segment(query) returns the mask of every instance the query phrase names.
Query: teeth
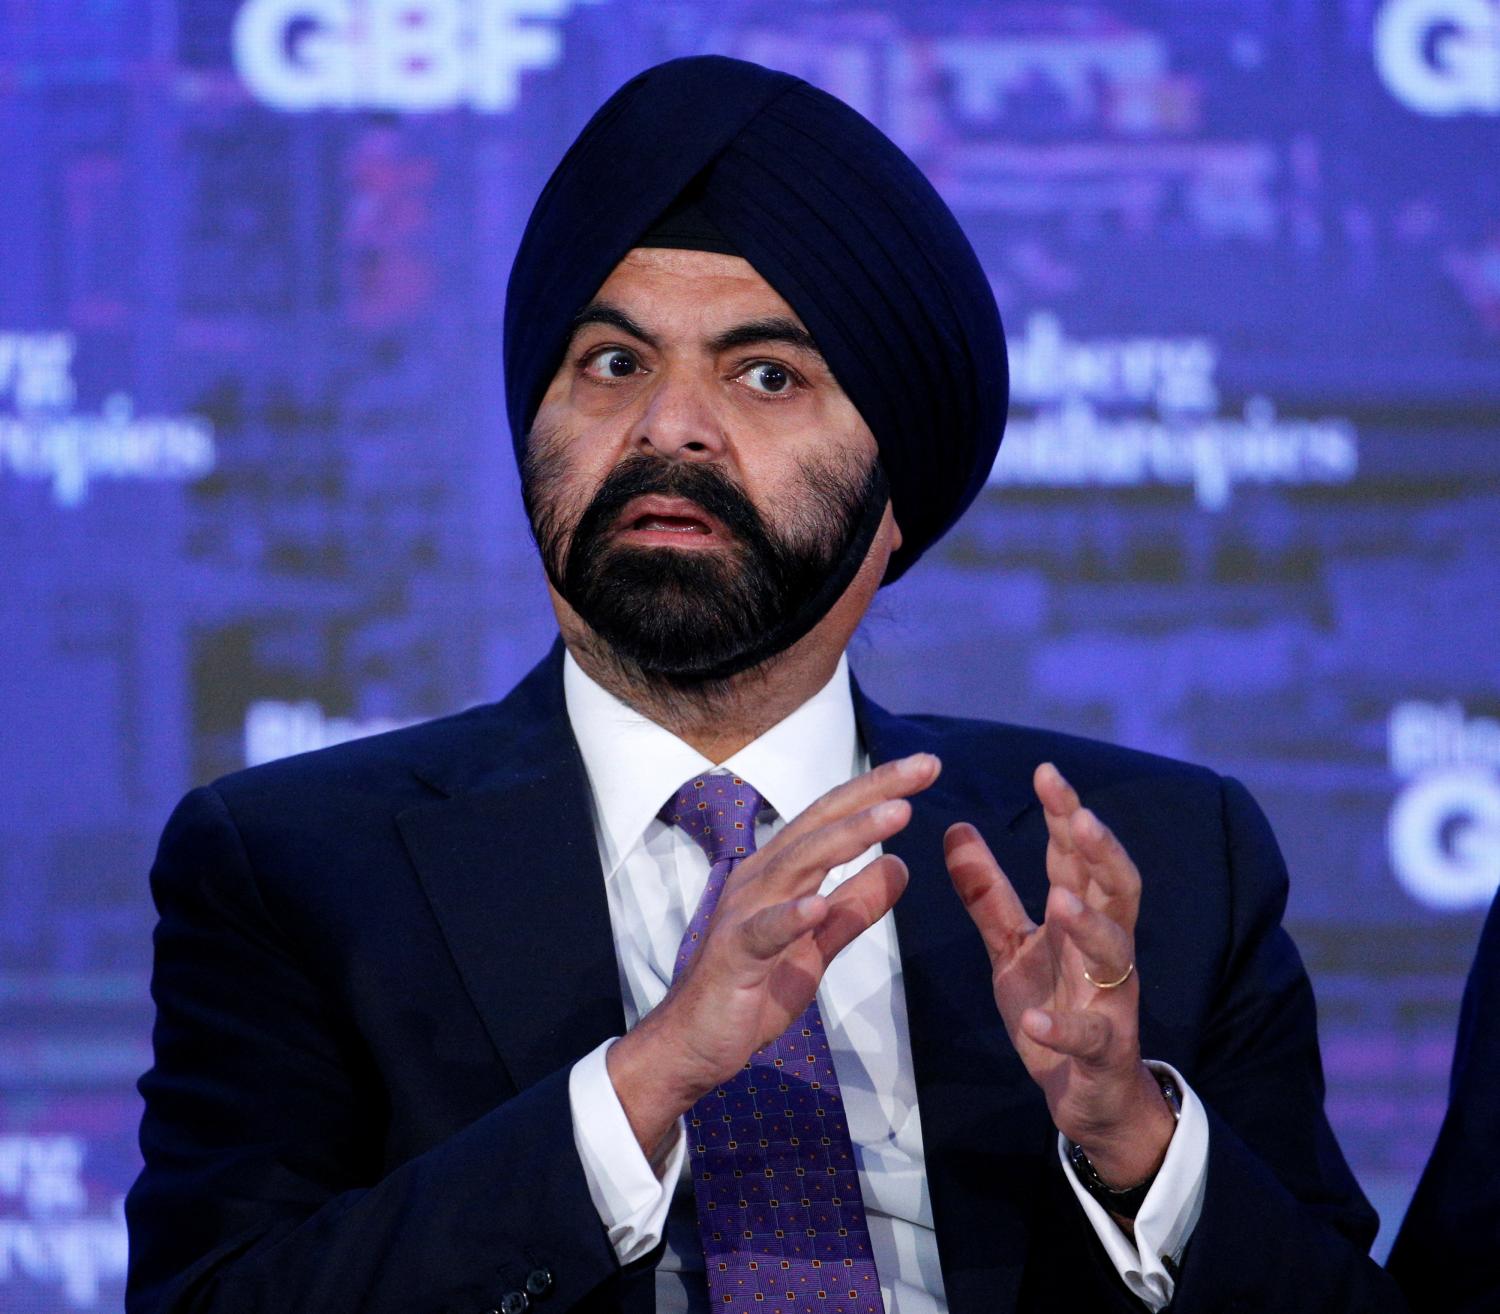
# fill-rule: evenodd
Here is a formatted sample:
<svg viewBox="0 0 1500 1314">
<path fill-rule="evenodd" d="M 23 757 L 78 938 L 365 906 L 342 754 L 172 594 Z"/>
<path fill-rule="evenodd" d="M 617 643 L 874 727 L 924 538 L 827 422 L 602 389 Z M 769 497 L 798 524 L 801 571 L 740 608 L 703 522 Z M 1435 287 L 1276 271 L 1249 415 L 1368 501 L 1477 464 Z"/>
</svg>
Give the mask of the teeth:
<svg viewBox="0 0 1500 1314">
<path fill-rule="evenodd" d="M 670 520 L 653 517 L 645 517 L 636 523 L 636 528 L 641 530 L 683 533 L 704 533 L 708 532 L 705 526 L 698 522 L 684 519 L 674 519 Z"/>
</svg>

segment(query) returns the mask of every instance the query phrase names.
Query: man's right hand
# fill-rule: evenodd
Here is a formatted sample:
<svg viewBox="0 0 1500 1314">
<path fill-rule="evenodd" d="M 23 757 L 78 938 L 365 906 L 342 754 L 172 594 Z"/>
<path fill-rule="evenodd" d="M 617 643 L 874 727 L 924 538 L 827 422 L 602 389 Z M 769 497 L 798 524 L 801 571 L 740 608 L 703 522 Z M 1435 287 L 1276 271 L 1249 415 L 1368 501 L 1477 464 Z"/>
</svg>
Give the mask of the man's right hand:
<svg viewBox="0 0 1500 1314">
<path fill-rule="evenodd" d="M 900 859 L 887 853 L 872 861 L 825 897 L 817 893 L 828 873 L 905 828 L 912 811 L 906 799 L 933 784 L 941 769 L 937 757 L 922 753 L 879 766 L 824 795 L 730 874 L 711 923 L 691 963 L 659 1006 L 607 1052 L 608 1073 L 642 1151 L 651 1159 L 698 1097 L 741 1069 L 753 1052 L 782 1034 L 810 1003 L 830 962 L 856 937 L 886 914 L 906 887 L 907 869 Z"/>
</svg>

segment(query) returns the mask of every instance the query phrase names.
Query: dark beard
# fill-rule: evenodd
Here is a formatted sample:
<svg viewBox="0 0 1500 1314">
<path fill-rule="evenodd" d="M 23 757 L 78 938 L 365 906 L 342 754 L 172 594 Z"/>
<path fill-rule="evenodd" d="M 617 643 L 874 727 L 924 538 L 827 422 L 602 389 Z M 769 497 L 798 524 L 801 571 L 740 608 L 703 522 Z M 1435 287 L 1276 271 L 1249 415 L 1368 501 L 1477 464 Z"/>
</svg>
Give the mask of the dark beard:
<svg viewBox="0 0 1500 1314">
<path fill-rule="evenodd" d="M 813 600 L 858 537 L 862 526 L 885 506 L 887 488 L 877 459 L 858 470 L 804 462 L 801 471 L 806 500 L 787 529 L 773 528 L 718 464 L 674 461 L 645 455 L 628 456 L 603 480 L 569 535 L 561 509 L 549 499 L 556 459 L 548 442 L 532 435 L 523 472 L 523 497 L 544 565 L 552 585 L 604 643 L 611 659 L 633 673 L 678 689 L 704 688 L 764 660 L 766 637 L 778 633 Z M 732 547 L 725 552 L 625 546 L 610 541 L 609 532 L 628 502 L 651 493 L 685 498 L 719 521 L 727 530 Z"/>
</svg>

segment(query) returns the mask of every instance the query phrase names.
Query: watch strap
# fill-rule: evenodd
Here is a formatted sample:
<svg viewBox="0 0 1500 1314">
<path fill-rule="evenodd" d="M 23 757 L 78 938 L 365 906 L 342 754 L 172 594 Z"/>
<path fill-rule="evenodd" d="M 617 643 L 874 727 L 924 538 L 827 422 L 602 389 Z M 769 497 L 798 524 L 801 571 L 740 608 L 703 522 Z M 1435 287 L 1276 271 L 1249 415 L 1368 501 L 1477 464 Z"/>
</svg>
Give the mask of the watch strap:
<svg viewBox="0 0 1500 1314">
<path fill-rule="evenodd" d="M 1135 1219 L 1156 1179 L 1156 1172 L 1140 1183 L 1123 1189 L 1112 1188 L 1101 1178 L 1080 1145 L 1070 1139 L 1067 1143 L 1067 1158 L 1080 1183 L 1089 1194 L 1110 1213 L 1122 1218 Z M 1174 1122 L 1181 1118 L 1181 1093 L 1170 1073 L 1153 1068 L 1151 1072 L 1173 1114 Z"/>
</svg>

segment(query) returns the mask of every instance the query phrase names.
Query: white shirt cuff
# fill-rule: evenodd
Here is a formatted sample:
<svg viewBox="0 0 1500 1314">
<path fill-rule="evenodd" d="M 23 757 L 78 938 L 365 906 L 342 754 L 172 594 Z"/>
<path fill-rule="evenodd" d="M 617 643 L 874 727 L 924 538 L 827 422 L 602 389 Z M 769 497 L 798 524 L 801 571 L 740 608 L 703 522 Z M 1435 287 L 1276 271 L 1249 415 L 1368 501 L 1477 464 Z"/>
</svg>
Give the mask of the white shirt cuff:
<svg viewBox="0 0 1500 1314">
<path fill-rule="evenodd" d="M 569 1096 L 575 1143 L 591 1198 L 622 1266 L 655 1249 L 662 1239 L 667 1216 L 686 1153 L 686 1136 L 680 1119 L 659 1178 L 639 1146 L 607 1072 L 606 1055 L 614 1037 L 578 1061 L 570 1071 Z"/>
<path fill-rule="evenodd" d="M 1148 1068 L 1172 1076 L 1181 1095 L 1181 1113 L 1161 1167 L 1134 1221 L 1134 1244 L 1101 1204 L 1085 1190 L 1067 1160 L 1067 1140 L 1059 1134 L 1058 1149 L 1066 1177 L 1107 1253 L 1130 1292 L 1156 1312 L 1171 1303 L 1176 1283 L 1165 1262 L 1177 1265 L 1201 1213 L 1206 1185 L 1208 1146 L 1208 1124 L 1203 1105 L 1174 1068 L 1164 1062 L 1148 1061 Z"/>
</svg>

